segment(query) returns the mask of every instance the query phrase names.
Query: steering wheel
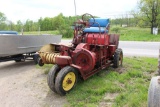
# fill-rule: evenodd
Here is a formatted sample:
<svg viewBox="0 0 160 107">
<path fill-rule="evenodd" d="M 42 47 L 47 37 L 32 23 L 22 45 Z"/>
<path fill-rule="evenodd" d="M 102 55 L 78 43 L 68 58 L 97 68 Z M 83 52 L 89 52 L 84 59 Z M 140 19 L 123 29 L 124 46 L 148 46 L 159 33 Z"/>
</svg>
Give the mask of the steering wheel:
<svg viewBox="0 0 160 107">
<path fill-rule="evenodd" d="M 94 21 L 88 24 L 91 26 L 95 23 L 95 19 L 91 14 L 85 13 L 87 14 L 83 14 L 82 17 L 83 22 L 89 22 L 89 18 L 90 20 L 92 17 L 93 20 Z"/>
</svg>

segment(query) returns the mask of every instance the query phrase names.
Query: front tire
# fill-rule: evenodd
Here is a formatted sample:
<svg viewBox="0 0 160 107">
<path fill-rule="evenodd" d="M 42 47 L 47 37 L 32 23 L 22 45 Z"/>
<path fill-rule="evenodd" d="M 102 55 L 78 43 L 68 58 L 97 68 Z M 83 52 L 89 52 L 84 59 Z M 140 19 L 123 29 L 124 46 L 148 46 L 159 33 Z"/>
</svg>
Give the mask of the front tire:
<svg viewBox="0 0 160 107">
<path fill-rule="evenodd" d="M 53 92 L 57 93 L 56 89 L 55 88 L 55 83 L 57 75 L 60 69 L 60 68 L 57 64 L 53 66 L 50 70 L 48 74 L 47 81 L 49 87 Z"/>
<path fill-rule="evenodd" d="M 73 89 L 73 88 L 76 84 L 77 83 L 78 73 L 76 69 L 70 66 L 65 66 L 67 67 L 62 68 L 59 72 L 56 79 L 55 85 L 57 93 L 61 95 L 64 95 L 68 92 Z"/>
<path fill-rule="evenodd" d="M 114 54 L 113 63 L 113 67 L 115 68 L 119 68 L 117 67 L 122 66 L 123 60 L 123 53 L 122 49 L 119 48 L 118 50 L 117 48 Z"/>
</svg>

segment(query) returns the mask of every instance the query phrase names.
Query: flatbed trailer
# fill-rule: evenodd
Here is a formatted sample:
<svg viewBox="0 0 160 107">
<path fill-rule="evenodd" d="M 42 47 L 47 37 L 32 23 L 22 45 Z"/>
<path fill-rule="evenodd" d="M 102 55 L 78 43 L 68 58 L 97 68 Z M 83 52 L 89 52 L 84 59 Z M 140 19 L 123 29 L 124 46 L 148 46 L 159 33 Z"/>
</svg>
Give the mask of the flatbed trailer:
<svg viewBox="0 0 160 107">
<path fill-rule="evenodd" d="M 24 60 L 31 57 L 32 58 L 33 58 L 36 64 L 38 56 L 37 50 L 38 52 L 42 46 L 49 43 L 59 43 L 61 40 L 62 35 L 19 35 L 13 34 L 15 35 L 6 34 L 4 35 L 0 35 L 0 62 L 10 61 L 11 60 L 15 60 L 17 62 Z"/>
</svg>

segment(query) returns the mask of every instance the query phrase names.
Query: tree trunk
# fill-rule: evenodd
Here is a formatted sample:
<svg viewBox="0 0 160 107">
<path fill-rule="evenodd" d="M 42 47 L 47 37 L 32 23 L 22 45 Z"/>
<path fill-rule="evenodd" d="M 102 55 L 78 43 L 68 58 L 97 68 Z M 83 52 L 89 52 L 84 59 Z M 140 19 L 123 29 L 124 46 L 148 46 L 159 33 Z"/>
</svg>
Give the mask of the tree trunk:
<svg viewBox="0 0 160 107">
<path fill-rule="evenodd" d="M 154 22 L 152 18 L 151 25 L 151 34 L 153 34 Z M 152 16 L 153 18 L 153 13 Z"/>
<path fill-rule="evenodd" d="M 151 26 L 151 34 L 153 34 L 153 26 Z"/>
</svg>

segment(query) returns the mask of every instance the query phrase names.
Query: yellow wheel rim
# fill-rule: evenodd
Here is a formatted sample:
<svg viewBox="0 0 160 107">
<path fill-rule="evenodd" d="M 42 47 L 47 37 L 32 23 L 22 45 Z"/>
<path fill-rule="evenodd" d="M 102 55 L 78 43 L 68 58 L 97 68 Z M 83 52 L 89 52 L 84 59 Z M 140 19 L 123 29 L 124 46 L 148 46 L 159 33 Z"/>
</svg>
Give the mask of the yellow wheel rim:
<svg viewBox="0 0 160 107">
<path fill-rule="evenodd" d="M 62 86 L 65 91 L 69 91 L 74 85 L 76 80 L 76 77 L 74 73 L 73 72 L 69 72 L 64 78 L 62 85 Z"/>
</svg>

